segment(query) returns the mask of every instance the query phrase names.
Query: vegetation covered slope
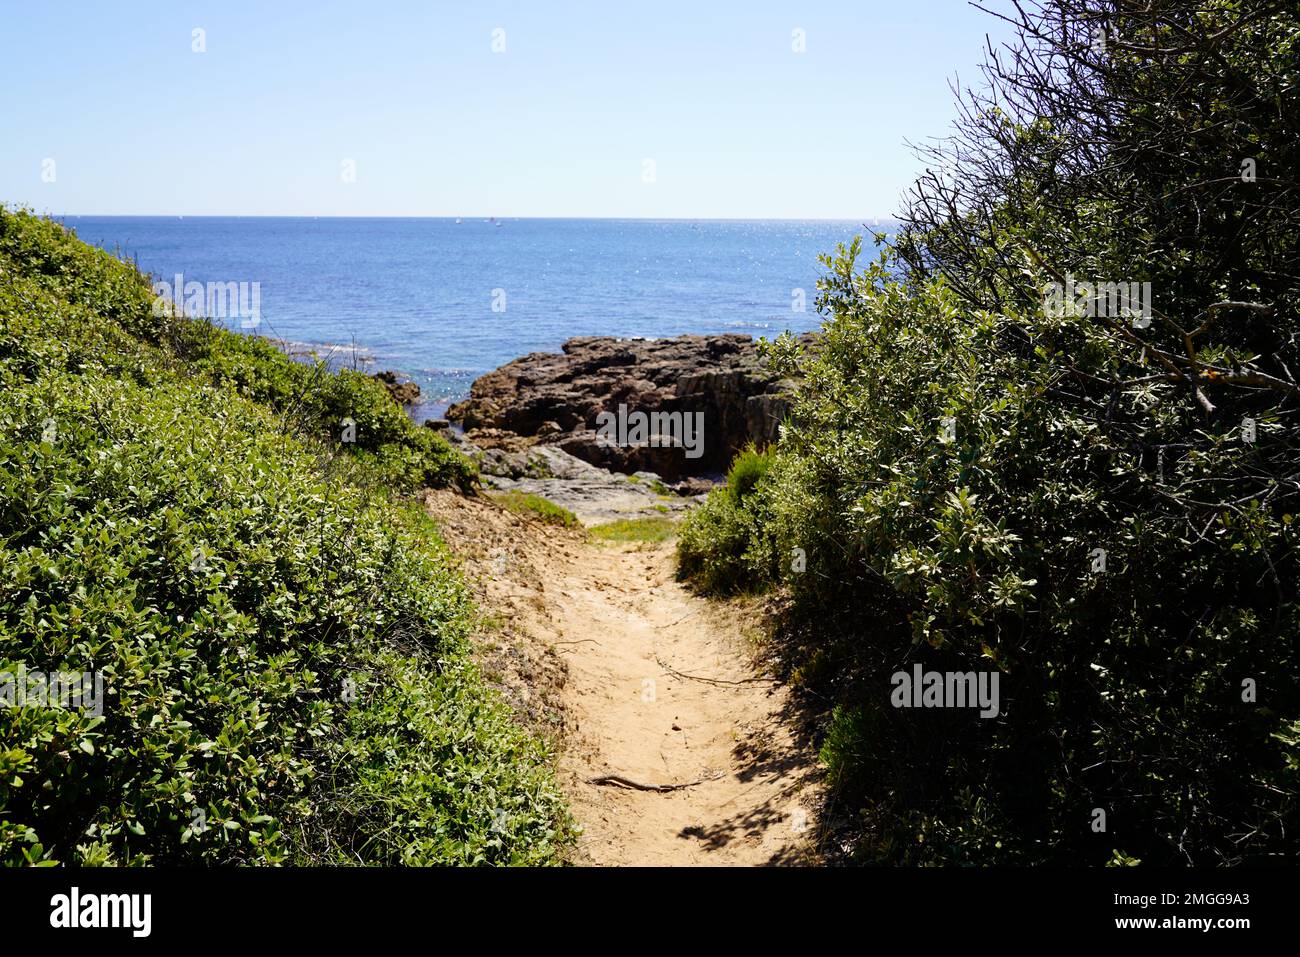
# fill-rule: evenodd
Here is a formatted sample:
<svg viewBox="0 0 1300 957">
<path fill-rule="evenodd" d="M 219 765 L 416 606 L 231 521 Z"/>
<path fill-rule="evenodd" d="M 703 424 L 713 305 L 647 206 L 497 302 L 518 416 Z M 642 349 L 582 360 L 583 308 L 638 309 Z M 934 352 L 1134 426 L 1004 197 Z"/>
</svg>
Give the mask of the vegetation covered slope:
<svg viewBox="0 0 1300 957">
<path fill-rule="evenodd" d="M 913 194 L 897 247 L 863 268 L 858 242 L 829 259 L 820 305 L 829 315 L 816 356 L 779 340 L 769 353 L 804 385 L 771 465 L 743 498 L 723 493 L 690 518 L 681 538 L 681 572 L 713 590 L 782 585 L 792 600 L 779 632 L 791 672 L 815 703 L 828 702 L 823 747 L 839 807 L 852 808 L 855 855 L 867 862 L 1231 863 L 1296 859 L 1300 820 L 1300 392 L 1300 16 L 1294 4 L 1258 0 L 1129 4 L 1092 0 L 1047 0 L 1019 5 L 1019 39 L 988 63 L 989 90 L 974 96 Z M 919 663 L 927 670 L 997 673 L 1001 714 L 992 721 L 967 708 L 895 708 L 892 676 Z M 1151 315 L 1116 313 L 1085 291 L 1058 309 L 1050 288 L 1067 281 L 1152 283 Z"/>
<path fill-rule="evenodd" d="M 55 223 L 0 207 L 0 670 L 97 672 L 104 686 L 102 715 L 49 707 L 0 707 L 0 861 L 8 863 L 549 863 L 568 839 L 568 824 L 543 747 L 516 727 L 467 661 L 467 595 L 428 520 L 384 489 L 472 483 L 473 468 L 429 431 L 413 427 L 377 381 L 293 362 L 269 345 L 182 317 L 155 314 L 147 280 L 129 266 L 81 243 Z M 356 422 L 356 443 L 338 444 L 344 416 Z"/>
</svg>

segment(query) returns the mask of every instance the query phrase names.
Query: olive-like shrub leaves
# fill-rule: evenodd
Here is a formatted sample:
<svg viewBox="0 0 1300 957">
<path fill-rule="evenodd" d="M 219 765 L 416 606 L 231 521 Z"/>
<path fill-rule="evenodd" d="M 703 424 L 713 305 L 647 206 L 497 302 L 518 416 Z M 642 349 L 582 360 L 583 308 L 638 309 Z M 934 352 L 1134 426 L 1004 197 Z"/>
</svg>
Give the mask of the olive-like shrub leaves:
<svg viewBox="0 0 1300 957">
<path fill-rule="evenodd" d="M 302 368 L 319 379 L 318 408 L 391 431 L 361 451 L 315 442 L 276 396 L 233 382 L 295 376 L 291 363 L 227 332 L 190 362 L 175 347 L 218 332 L 166 316 L 155 325 L 143 282 L 131 268 L 24 213 L 0 212 L 0 670 L 95 672 L 103 682 L 102 714 L 38 704 L 0 708 L 0 861 L 11 864 L 280 863 L 545 863 L 555 861 L 572 834 L 544 747 L 517 727 L 470 663 L 466 636 L 472 611 L 452 561 L 427 517 L 373 486 L 395 475 L 363 457 L 393 451 L 412 483 L 430 475 L 433 459 L 402 458 L 428 430 L 406 436 L 391 418 L 402 413 L 380 389 Z"/>
</svg>

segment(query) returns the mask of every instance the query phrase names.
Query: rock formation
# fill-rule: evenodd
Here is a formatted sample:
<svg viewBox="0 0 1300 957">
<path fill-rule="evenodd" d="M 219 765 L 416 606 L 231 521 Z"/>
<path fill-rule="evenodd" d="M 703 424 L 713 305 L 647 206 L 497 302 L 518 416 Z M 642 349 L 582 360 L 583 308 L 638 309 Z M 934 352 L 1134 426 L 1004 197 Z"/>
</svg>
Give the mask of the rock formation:
<svg viewBox="0 0 1300 957">
<path fill-rule="evenodd" d="M 419 386 L 415 383 L 410 381 L 402 381 L 397 374 L 391 371 L 384 371 L 372 375 L 385 386 L 394 400 L 400 405 L 405 406 L 414 404 L 419 401 L 421 393 Z"/>
<path fill-rule="evenodd" d="M 622 473 L 651 472 L 671 481 L 687 477 L 723 473 L 735 452 L 751 441 L 762 444 L 776 440 L 778 426 L 789 410 L 789 383 L 778 380 L 763 367 L 755 342 L 743 334 L 712 336 L 686 336 L 656 340 L 579 337 L 564 342 L 562 354 L 532 353 L 481 377 L 472 384 L 470 398 L 449 408 L 447 418 L 462 423 L 471 440 L 481 448 L 517 446 L 520 437 L 560 448 L 585 462 Z M 677 435 L 652 434 L 643 442 L 617 442 L 597 429 L 601 412 L 615 413 L 621 408 L 661 423 L 669 420 L 650 413 L 702 413 L 702 454 L 690 458 Z"/>
</svg>

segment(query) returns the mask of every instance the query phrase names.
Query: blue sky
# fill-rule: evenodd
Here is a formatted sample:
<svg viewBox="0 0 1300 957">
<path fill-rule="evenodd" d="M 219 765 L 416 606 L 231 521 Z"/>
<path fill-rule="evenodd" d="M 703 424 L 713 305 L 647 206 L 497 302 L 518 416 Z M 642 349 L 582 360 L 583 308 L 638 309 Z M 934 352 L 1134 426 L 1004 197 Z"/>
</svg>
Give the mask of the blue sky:
<svg viewBox="0 0 1300 957">
<path fill-rule="evenodd" d="M 859 218 L 890 215 L 920 165 L 903 143 L 944 134 L 953 114 L 950 80 L 974 81 L 986 33 L 1003 38 L 1000 22 L 958 0 L 834 0 L 830 2 L 435 2 L 130 2 L 119 4 L 0 0 L 0 201 L 65 214 L 600 216 L 604 217 Z M 202 29 L 207 52 L 193 53 L 195 28 Z M 493 30 L 504 30 L 504 52 L 493 52 Z M 793 51 L 795 29 L 804 31 L 805 53 Z M 355 181 L 345 182 L 346 160 L 354 163 Z"/>
</svg>

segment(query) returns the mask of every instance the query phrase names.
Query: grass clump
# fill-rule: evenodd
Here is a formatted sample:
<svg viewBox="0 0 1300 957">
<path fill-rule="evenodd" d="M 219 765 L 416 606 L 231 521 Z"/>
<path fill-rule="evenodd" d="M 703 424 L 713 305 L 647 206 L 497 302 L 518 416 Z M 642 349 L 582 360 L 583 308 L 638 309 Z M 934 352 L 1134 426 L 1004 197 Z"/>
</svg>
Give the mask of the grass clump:
<svg viewBox="0 0 1300 957">
<path fill-rule="evenodd" d="M 659 478 L 653 477 L 648 480 L 637 474 L 631 474 L 626 476 L 626 480 L 631 484 L 637 485 L 645 481 L 653 492 L 663 497 L 671 497 L 671 489 Z"/>
<path fill-rule="evenodd" d="M 649 517 L 617 520 L 592 526 L 587 531 L 594 540 L 605 542 L 657 542 L 669 540 L 677 534 L 677 524 L 667 517 Z"/>
<path fill-rule="evenodd" d="M 548 524 L 573 528 L 582 527 L 575 514 L 541 496 L 513 490 L 493 495 L 492 499 L 511 512 L 533 518 Z"/>
</svg>

